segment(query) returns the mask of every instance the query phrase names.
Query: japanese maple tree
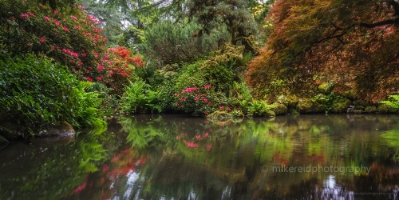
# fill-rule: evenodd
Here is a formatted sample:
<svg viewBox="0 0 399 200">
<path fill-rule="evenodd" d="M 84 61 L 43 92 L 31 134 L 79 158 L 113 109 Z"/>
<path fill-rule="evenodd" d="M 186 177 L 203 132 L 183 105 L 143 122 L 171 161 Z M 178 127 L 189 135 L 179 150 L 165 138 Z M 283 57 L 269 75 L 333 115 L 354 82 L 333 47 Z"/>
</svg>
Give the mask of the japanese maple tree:
<svg viewBox="0 0 399 200">
<path fill-rule="evenodd" d="M 266 20 L 274 21 L 273 30 L 264 48 L 260 51 L 260 55 L 250 63 L 246 81 L 253 87 L 258 88 L 258 96 L 272 91 L 263 89 L 277 79 L 283 80 L 289 90 L 297 92 L 314 84 L 322 82 L 332 82 L 336 92 L 353 91 L 357 97 L 364 98 L 368 100 L 377 101 L 383 99 L 386 95 L 399 90 L 399 65 L 399 37 L 397 33 L 399 21 L 399 2 L 392 0 L 322 0 L 318 1 L 296 0 L 277 0 L 272 7 Z"/>
</svg>

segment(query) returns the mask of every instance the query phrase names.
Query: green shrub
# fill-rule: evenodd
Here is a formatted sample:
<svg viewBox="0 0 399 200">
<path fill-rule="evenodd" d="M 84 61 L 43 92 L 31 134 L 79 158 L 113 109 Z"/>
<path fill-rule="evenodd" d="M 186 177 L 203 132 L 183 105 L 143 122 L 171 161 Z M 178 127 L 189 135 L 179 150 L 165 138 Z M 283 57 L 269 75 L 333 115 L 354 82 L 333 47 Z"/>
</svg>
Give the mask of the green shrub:
<svg viewBox="0 0 399 200">
<path fill-rule="evenodd" d="M 199 60 L 192 64 L 184 65 L 176 76 L 175 81 L 175 91 L 174 95 L 176 101 L 175 106 L 179 110 L 189 113 L 194 112 L 200 114 L 205 114 L 224 109 L 236 110 L 236 109 L 248 112 L 249 107 L 252 100 L 251 94 L 249 88 L 244 84 L 239 84 L 234 81 L 239 79 L 237 74 L 235 73 L 235 69 L 243 63 L 243 47 L 234 47 L 230 45 L 225 45 L 223 48 L 215 52 L 205 60 Z"/>
<path fill-rule="evenodd" d="M 66 121 L 77 127 L 103 126 L 106 123 L 101 119 L 102 115 L 100 108 L 102 101 L 96 92 L 86 92 L 92 83 L 78 81 L 75 75 L 71 74 L 65 67 L 57 63 L 53 63 L 49 58 L 43 57 L 37 57 L 28 53 L 25 57 L 19 57 L 11 58 L 6 55 L 0 55 L 0 93 L 0 121 L 8 120 L 21 126 L 23 132 L 27 131 L 32 132 L 45 128 L 50 124 L 61 121 Z"/>
</svg>

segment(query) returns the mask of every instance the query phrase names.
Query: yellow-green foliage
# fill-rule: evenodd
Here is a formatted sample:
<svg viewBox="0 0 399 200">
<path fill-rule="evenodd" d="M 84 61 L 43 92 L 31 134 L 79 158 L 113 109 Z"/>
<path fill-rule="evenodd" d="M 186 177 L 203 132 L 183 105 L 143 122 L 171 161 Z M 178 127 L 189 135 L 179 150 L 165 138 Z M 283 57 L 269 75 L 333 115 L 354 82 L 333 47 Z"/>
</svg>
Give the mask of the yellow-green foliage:
<svg viewBox="0 0 399 200">
<path fill-rule="evenodd" d="M 383 104 L 378 107 L 379 112 L 385 113 L 390 112 L 398 112 L 399 110 L 399 94 L 395 94 L 397 95 L 389 95 L 389 100 L 380 102 Z"/>
<path fill-rule="evenodd" d="M 243 59 L 243 56 L 244 46 L 234 46 L 230 44 L 225 44 L 222 49 L 215 51 L 214 56 L 209 57 L 206 61 L 202 63 L 201 68 L 201 69 L 211 67 L 215 67 L 218 65 L 224 65 L 231 61 L 235 62 L 234 61 Z"/>
</svg>

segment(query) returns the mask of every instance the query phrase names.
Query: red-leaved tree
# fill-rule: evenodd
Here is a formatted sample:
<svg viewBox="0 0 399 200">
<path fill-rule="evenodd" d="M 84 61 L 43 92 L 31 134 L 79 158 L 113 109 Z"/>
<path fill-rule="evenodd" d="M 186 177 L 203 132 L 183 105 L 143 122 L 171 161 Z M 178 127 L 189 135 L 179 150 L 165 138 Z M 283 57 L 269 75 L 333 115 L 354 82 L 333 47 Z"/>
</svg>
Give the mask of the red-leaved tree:
<svg viewBox="0 0 399 200">
<path fill-rule="evenodd" d="M 260 51 L 260 55 L 250 63 L 246 79 L 247 83 L 256 89 L 258 97 L 275 92 L 269 89 L 274 80 L 280 79 L 290 92 L 299 92 L 315 84 L 328 81 L 334 83 L 334 90 L 339 93 L 352 91 L 355 98 L 363 98 L 373 101 L 384 99 L 386 95 L 399 90 L 399 36 L 398 32 L 399 18 L 399 2 L 392 0 L 345 0 L 341 1 L 329 0 L 312 1 L 302 0 L 276 0 L 266 20 L 274 21 L 273 30 L 264 48 Z"/>
</svg>

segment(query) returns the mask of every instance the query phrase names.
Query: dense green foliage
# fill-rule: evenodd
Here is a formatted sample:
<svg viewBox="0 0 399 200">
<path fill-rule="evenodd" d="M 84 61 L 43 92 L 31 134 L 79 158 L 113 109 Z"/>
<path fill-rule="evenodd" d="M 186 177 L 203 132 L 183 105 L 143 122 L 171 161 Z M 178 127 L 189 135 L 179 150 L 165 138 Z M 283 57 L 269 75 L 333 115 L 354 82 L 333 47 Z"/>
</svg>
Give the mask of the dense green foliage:
<svg viewBox="0 0 399 200">
<path fill-rule="evenodd" d="M 25 133 L 44 129 L 51 124 L 62 121 L 66 121 L 75 126 L 88 127 L 104 126 L 104 122 L 102 119 L 101 105 L 102 101 L 96 92 L 86 92 L 86 89 L 90 87 L 91 83 L 80 81 L 64 67 L 57 63 L 52 63 L 52 60 L 28 54 L 23 57 L 17 57 L 11 58 L 6 55 L 2 55 L 0 62 L 1 69 L 0 74 L 0 121 L 10 121 L 16 123 L 20 126 L 20 131 Z"/>
</svg>

